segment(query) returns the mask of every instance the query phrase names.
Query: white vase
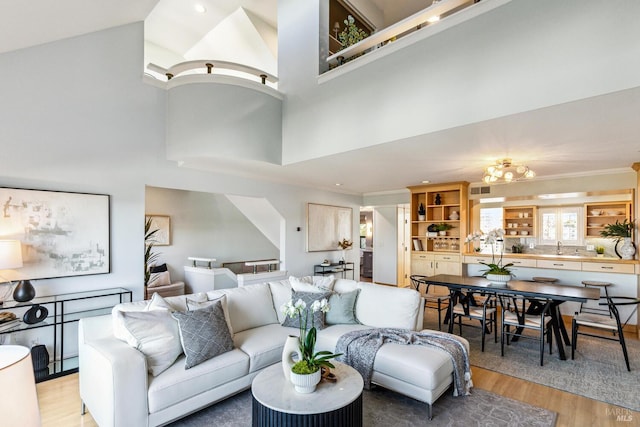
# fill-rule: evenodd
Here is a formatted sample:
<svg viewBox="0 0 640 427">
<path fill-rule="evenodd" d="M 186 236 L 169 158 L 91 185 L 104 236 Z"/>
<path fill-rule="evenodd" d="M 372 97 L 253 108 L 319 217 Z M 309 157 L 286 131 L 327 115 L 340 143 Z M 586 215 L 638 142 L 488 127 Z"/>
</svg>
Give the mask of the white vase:
<svg viewBox="0 0 640 427">
<path fill-rule="evenodd" d="M 282 358 L 282 364 L 284 376 L 288 381 L 290 378 L 291 370 L 292 366 L 296 363 L 296 361 L 301 359 L 301 354 L 299 348 L 299 341 L 297 336 L 289 335 L 285 342 L 283 349 Z M 292 357 L 296 354 L 296 360 Z"/>
<path fill-rule="evenodd" d="M 426 219 L 426 215 L 420 215 L 419 213 L 418 218 L 419 221 L 424 221 Z"/>
<path fill-rule="evenodd" d="M 447 231 L 440 231 L 438 232 L 440 236 L 445 236 L 447 235 Z"/>
<path fill-rule="evenodd" d="M 509 280 L 511 280 L 511 275 L 509 274 L 487 274 L 486 279 L 490 281 L 492 285 L 492 287 L 506 287 Z"/>
<path fill-rule="evenodd" d="M 628 260 L 632 260 L 634 257 L 636 250 L 631 240 L 632 239 L 628 237 L 624 237 L 624 242 L 620 249 L 620 252 L 622 259 Z"/>
<path fill-rule="evenodd" d="M 306 394 L 314 392 L 318 383 L 320 382 L 321 378 L 321 369 L 312 374 L 305 374 L 303 375 L 292 372 L 290 374 L 290 380 L 294 385 L 295 390 L 300 393 Z"/>
</svg>

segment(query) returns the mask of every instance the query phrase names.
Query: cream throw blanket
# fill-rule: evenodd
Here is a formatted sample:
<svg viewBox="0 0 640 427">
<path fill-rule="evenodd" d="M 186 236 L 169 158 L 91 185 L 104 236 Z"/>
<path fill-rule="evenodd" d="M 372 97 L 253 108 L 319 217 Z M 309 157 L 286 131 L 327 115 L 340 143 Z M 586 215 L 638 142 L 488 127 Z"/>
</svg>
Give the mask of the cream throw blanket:
<svg viewBox="0 0 640 427">
<path fill-rule="evenodd" d="M 343 353 L 336 360 L 349 365 L 361 373 L 365 388 L 370 389 L 374 360 L 378 350 L 384 343 L 392 343 L 408 345 L 423 345 L 435 347 L 444 350 L 450 355 L 454 368 L 454 396 L 469 395 L 472 386 L 470 364 L 467 349 L 463 342 L 455 335 L 437 331 L 429 331 L 417 332 L 406 329 L 388 328 L 380 328 L 355 331 L 349 332 L 340 337 L 334 353 Z"/>
</svg>

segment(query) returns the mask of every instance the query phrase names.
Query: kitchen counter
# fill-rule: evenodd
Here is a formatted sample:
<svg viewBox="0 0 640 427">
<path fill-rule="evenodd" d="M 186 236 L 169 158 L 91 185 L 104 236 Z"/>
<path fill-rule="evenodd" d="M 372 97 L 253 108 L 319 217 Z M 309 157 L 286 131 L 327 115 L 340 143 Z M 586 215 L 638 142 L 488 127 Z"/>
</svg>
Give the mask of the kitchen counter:
<svg viewBox="0 0 640 427">
<path fill-rule="evenodd" d="M 627 264 L 631 264 L 633 265 L 640 264 L 640 260 L 626 260 L 610 257 L 594 257 L 579 255 L 572 255 L 564 254 L 560 255 L 552 254 L 515 253 L 509 253 L 505 252 L 502 258 L 511 258 L 509 259 L 517 258 L 538 260 L 537 259 L 543 260 L 560 261 L 579 261 L 604 263 Z M 471 253 L 464 253 L 463 256 L 468 257 L 489 257 L 493 256 L 489 253 L 481 253 L 473 252 Z"/>
</svg>

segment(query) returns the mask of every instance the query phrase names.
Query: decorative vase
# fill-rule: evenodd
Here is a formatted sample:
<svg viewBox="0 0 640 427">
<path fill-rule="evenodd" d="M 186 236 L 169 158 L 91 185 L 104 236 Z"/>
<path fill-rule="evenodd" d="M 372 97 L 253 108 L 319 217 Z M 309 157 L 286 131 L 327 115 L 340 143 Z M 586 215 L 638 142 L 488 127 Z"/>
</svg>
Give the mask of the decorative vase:
<svg viewBox="0 0 640 427">
<path fill-rule="evenodd" d="M 460 218 L 458 213 L 456 212 L 458 211 L 454 211 L 449 215 L 449 219 L 452 220 L 458 220 Z"/>
<path fill-rule="evenodd" d="M 487 274 L 486 279 L 490 281 L 493 287 L 503 287 L 507 286 L 508 281 L 512 280 L 511 279 L 511 275 L 509 274 Z"/>
<path fill-rule="evenodd" d="M 447 231 L 440 231 L 438 232 L 440 236 L 445 236 L 447 235 Z"/>
<path fill-rule="evenodd" d="M 285 342 L 282 355 L 282 364 L 284 375 L 287 380 L 290 380 L 291 368 L 296 362 L 296 361 L 301 359 L 301 354 L 299 348 L 299 341 L 297 336 L 289 335 Z M 295 361 L 293 357 L 294 353 L 297 356 Z"/>
<path fill-rule="evenodd" d="M 320 369 L 314 373 L 301 375 L 294 372 L 290 372 L 290 380 L 294 385 L 295 390 L 300 393 L 306 394 L 314 392 L 318 383 L 320 382 L 321 378 L 321 371 Z"/>
<path fill-rule="evenodd" d="M 32 300 L 36 294 L 35 289 L 29 280 L 21 280 L 18 284 L 14 290 L 13 299 L 18 302 L 26 302 Z"/>
<path fill-rule="evenodd" d="M 628 260 L 632 260 L 634 257 L 636 251 L 634 243 L 632 242 L 630 237 L 625 237 L 624 242 L 620 249 L 620 252 L 622 259 Z"/>
<path fill-rule="evenodd" d="M 426 217 L 426 215 L 420 215 L 419 213 L 418 218 L 418 220 L 421 221 L 425 221 Z"/>
</svg>

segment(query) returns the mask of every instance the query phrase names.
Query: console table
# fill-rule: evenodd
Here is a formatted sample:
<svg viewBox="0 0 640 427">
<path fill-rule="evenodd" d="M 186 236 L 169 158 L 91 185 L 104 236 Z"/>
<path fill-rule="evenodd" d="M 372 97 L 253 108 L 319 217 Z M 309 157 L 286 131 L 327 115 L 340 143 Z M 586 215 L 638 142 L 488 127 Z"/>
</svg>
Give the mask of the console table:
<svg viewBox="0 0 640 427">
<path fill-rule="evenodd" d="M 68 325 L 77 323 L 80 318 L 109 314 L 114 306 L 119 303 L 132 301 L 132 291 L 124 288 L 110 288 L 104 289 L 39 297 L 27 302 L 18 302 L 11 300 L 5 301 L 0 307 L 0 311 L 12 312 L 21 320 L 27 310 L 36 305 L 40 305 L 48 310 L 48 316 L 43 320 L 34 324 L 28 324 L 20 321 L 8 329 L 0 330 L 0 335 L 24 332 L 47 327 L 51 328 L 52 336 L 52 345 L 53 355 L 50 361 L 47 372 L 36 375 L 36 382 L 72 373 L 78 371 L 78 362 L 77 357 L 66 357 L 64 353 L 65 335 L 69 334 Z M 73 338 L 77 341 L 77 334 L 72 334 Z"/>
<path fill-rule="evenodd" d="M 296 392 L 292 383 L 285 378 L 281 362 L 265 369 L 256 376 L 252 383 L 252 427 L 309 426 L 355 427 L 363 426 L 362 392 L 363 388 L 363 379 L 357 371 L 349 366 L 338 362 L 332 362 L 336 367 L 331 371 L 336 375 L 337 381 L 333 383 L 323 381 L 317 386 L 316 391 L 310 394 L 304 394 Z"/>
<path fill-rule="evenodd" d="M 351 279 L 354 279 L 354 262 L 346 262 L 344 263 L 331 263 L 327 265 L 317 264 L 319 265 L 314 265 L 314 275 L 322 276 L 339 273 L 341 278 L 349 278 L 346 273 L 350 272 Z"/>
</svg>

